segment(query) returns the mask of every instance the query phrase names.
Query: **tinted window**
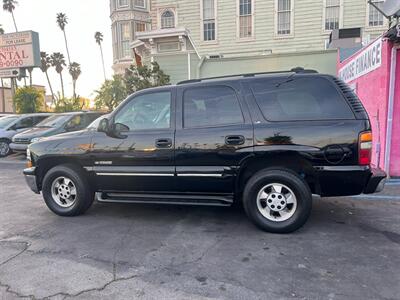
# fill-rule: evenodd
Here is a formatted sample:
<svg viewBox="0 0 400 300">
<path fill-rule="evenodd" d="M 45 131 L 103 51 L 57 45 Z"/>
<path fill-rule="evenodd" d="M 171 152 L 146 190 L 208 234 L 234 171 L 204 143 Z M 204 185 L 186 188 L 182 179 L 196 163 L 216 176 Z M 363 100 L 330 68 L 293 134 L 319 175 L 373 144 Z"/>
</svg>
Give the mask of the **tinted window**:
<svg viewBox="0 0 400 300">
<path fill-rule="evenodd" d="M 233 124 L 239 124 L 244 122 L 242 112 L 235 91 L 228 87 L 218 86 L 216 87 L 211 87 L 195 88 L 186 90 L 184 94 L 184 127 L 188 128 L 210 126 L 215 126 Z"/>
<path fill-rule="evenodd" d="M 17 122 L 14 126 L 15 129 L 23 129 L 33 127 L 33 117 L 26 117 Z"/>
<path fill-rule="evenodd" d="M 47 118 L 38 124 L 37 125 L 36 127 L 47 127 L 58 128 L 65 124 L 70 118 L 72 116 L 68 115 L 54 115 Z"/>
<path fill-rule="evenodd" d="M 7 127 L 19 118 L 18 116 L 10 116 L 2 118 L 0 120 L 0 129 L 3 129 Z"/>
<path fill-rule="evenodd" d="M 324 78 L 311 77 L 307 77 L 290 79 L 282 78 L 276 79 L 260 80 L 250 84 L 257 102 L 265 118 L 270 121 L 289 121 L 312 120 L 347 119 L 354 119 L 354 116 L 350 108 L 343 98 L 336 89 L 334 85 Z"/>
<path fill-rule="evenodd" d="M 115 123 L 120 123 L 126 125 L 132 130 L 155 129 L 165 129 L 170 127 L 171 113 L 171 93 L 169 92 L 163 92 L 140 95 L 133 99 L 118 112 L 115 118 Z"/>
<path fill-rule="evenodd" d="M 82 114 L 83 115 L 77 115 L 72 117 L 72 118 L 66 125 L 66 129 L 70 131 L 73 131 L 82 129 L 86 127 L 87 126 L 86 117 L 86 116 Z"/>
<path fill-rule="evenodd" d="M 34 124 L 37 124 L 41 122 L 50 116 L 36 116 L 34 119 Z"/>
</svg>

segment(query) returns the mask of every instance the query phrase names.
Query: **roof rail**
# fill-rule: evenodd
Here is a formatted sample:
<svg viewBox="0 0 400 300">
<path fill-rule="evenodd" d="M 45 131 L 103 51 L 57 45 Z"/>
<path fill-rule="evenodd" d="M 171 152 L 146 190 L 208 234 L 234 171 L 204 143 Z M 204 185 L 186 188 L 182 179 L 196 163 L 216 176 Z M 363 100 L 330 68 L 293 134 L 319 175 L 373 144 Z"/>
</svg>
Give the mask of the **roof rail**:
<svg viewBox="0 0 400 300">
<path fill-rule="evenodd" d="M 245 77 L 252 77 L 260 75 L 274 74 L 287 73 L 319 73 L 315 70 L 309 69 L 305 69 L 301 67 L 298 67 L 294 68 L 290 69 L 292 70 L 284 71 L 273 71 L 267 72 L 251 73 L 239 74 L 220 76 L 204 78 L 187 80 L 181 81 L 177 83 L 177 85 L 181 85 L 193 83 L 197 83 L 208 80 L 222 79 L 226 78 Z"/>
</svg>

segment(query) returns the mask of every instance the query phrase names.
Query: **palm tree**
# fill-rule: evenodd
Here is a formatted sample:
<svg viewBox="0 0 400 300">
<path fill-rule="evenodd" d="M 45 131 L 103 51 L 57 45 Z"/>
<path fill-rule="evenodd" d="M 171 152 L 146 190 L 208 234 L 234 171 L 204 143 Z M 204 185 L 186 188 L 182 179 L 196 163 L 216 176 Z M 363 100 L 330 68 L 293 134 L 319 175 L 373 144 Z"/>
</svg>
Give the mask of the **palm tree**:
<svg viewBox="0 0 400 300">
<path fill-rule="evenodd" d="M 67 53 L 68 61 L 69 65 L 71 65 L 71 62 L 69 50 L 67 38 L 65 28 L 68 23 L 68 19 L 65 13 L 58 13 L 57 16 L 57 21 L 56 21 L 59 27 L 62 31 L 64 35 L 65 44 Z"/>
<path fill-rule="evenodd" d="M 73 99 L 76 99 L 76 83 L 78 79 L 82 72 L 81 73 L 81 68 L 79 63 L 73 62 L 69 67 L 69 72 L 73 80 Z"/>
<path fill-rule="evenodd" d="M 103 38 L 103 34 L 100 32 L 96 32 L 94 37 L 95 37 L 96 42 L 99 46 L 101 54 L 102 65 L 103 67 L 104 80 L 106 81 L 106 75 L 104 59 L 103 51 L 102 46 Z"/>
<path fill-rule="evenodd" d="M 48 73 L 48 69 L 52 66 L 52 61 L 48 54 L 45 52 L 41 52 L 41 66 L 40 68 L 42 72 L 46 74 L 46 77 L 48 82 L 52 97 L 52 104 L 55 105 L 55 98 L 53 89 L 51 83 Z"/>
<path fill-rule="evenodd" d="M 56 71 L 60 76 L 61 85 L 62 93 L 62 98 L 65 98 L 64 87 L 64 85 L 62 73 L 66 64 L 65 59 L 63 54 L 58 52 L 56 52 L 52 54 L 50 58 L 51 60 L 51 64 L 54 68 L 55 66 Z"/>
<path fill-rule="evenodd" d="M 12 14 L 12 16 L 16 32 L 18 32 L 18 30 L 15 19 L 14 12 L 15 8 L 18 3 L 16 0 L 3 0 L 3 10 L 8 12 Z"/>
</svg>

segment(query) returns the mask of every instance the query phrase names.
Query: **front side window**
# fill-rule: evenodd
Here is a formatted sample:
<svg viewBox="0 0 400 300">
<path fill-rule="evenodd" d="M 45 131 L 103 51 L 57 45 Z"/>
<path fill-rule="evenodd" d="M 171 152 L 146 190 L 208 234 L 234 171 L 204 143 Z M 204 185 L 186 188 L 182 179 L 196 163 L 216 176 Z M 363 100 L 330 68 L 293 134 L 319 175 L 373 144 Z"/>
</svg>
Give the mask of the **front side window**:
<svg viewBox="0 0 400 300">
<path fill-rule="evenodd" d="M 340 17 L 340 1 L 342 0 L 326 0 L 325 15 L 325 30 L 330 30 L 339 29 Z"/>
<path fill-rule="evenodd" d="M 184 116 L 184 128 L 191 128 L 213 126 L 218 126 L 234 124 L 240 124 L 244 122 L 243 115 L 235 91 L 229 87 L 221 86 L 212 87 L 196 88 L 186 90 L 184 94 L 183 104 Z"/>
<path fill-rule="evenodd" d="M 253 33 L 253 27 L 252 29 L 253 19 L 253 13 L 252 0 L 239 0 L 239 37 L 242 38 L 247 38 L 252 37 Z"/>
<path fill-rule="evenodd" d="M 383 26 L 384 24 L 384 17 L 375 7 L 370 4 L 368 4 L 369 6 L 369 12 L 368 21 L 368 25 L 372 27 L 377 26 Z M 379 9 L 382 9 L 383 8 L 384 0 L 376 0 L 372 1 Z"/>
<path fill-rule="evenodd" d="M 171 93 L 169 92 L 163 92 L 147 94 L 138 96 L 133 99 L 118 112 L 115 118 L 115 123 L 119 123 L 128 127 L 130 131 L 153 129 L 165 129 L 170 128 L 171 120 Z"/>
<path fill-rule="evenodd" d="M 68 123 L 67 123 L 65 127 L 67 131 L 74 131 L 82 129 L 86 127 L 87 125 L 86 121 L 86 117 L 83 115 L 77 115 L 73 117 L 72 118 Z"/>
<path fill-rule="evenodd" d="M 292 1 L 294 0 L 278 0 L 277 5 L 278 3 L 277 12 L 277 34 L 280 35 L 287 35 L 291 34 L 291 27 Z"/>
<path fill-rule="evenodd" d="M 121 33 L 121 56 L 122 58 L 126 58 L 131 56 L 130 42 L 131 40 L 131 32 L 130 23 L 122 23 L 121 26 L 120 35 Z"/>
<path fill-rule="evenodd" d="M 281 78 L 265 80 L 260 80 L 250 85 L 258 105 L 267 121 L 292 121 L 350 119 L 354 119 L 354 116 L 349 106 L 331 82 L 324 78 L 311 77 L 307 78 L 296 78 L 289 81 L 285 78 Z"/>
<path fill-rule="evenodd" d="M 33 117 L 27 117 L 29 118 L 24 118 L 17 122 L 14 126 L 15 129 L 22 129 L 29 128 L 33 127 L 34 124 Z"/>
<path fill-rule="evenodd" d="M 215 9 L 215 0 L 202 0 L 203 2 L 203 40 L 206 41 L 211 41 L 216 39 L 216 34 Z"/>
<path fill-rule="evenodd" d="M 161 18 L 161 27 L 162 29 L 167 28 L 174 28 L 175 26 L 175 17 L 174 13 L 170 10 L 166 10 L 166 11 L 162 13 Z"/>
<path fill-rule="evenodd" d="M 14 122 L 20 117 L 16 116 L 6 116 L 8 117 L 4 117 L 0 119 L 0 129 L 4 129 L 11 125 Z"/>
</svg>

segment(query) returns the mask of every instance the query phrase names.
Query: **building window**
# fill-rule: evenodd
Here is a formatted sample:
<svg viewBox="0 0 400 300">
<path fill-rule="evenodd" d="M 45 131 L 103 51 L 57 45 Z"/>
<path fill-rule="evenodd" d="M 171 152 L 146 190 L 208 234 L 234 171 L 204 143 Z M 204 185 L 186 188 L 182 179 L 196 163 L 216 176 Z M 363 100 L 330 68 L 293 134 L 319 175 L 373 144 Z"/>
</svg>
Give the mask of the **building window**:
<svg viewBox="0 0 400 300">
<path fill-rule="evenodd" d="M 242 38 L 247 38 L 252 37 L 253 33 L 253 13 L 252 0 L 239 0 L 239 37 Z"/>
<path fill-rule="evenodd" d="M 129 5 L 129 0 L 117 0 L 118 2 L 118 6 L 119 8 L 128 7 Z"/>
<path fill-rule="evenodd" d="M 341 0 L 326 0 L 325 11 L 325 30 L 330 30 L 339 29 L 340 19 L 340 11 L 341 9 L 340 4 Z"/>
<path fill-rule="evenodd" d="M 292 11 L 293 7 L 292 9 L 293 0 L 277 0 L 277 34 L 280 35 L 287 35 L 291 34 Z"/>
<path fill-rule="evenodd" d="M 122 23 L 120 29 L 121 50 L 121 58 L 126 58 L 131 57 L 131 50 L 130 48 L 131 36 L 130 32 L 131 28 L 130 23 Z"/>
<path fill-rule="evenodd" d="M 162 29 L 167 28 L 174 28 L 175 26 L 175 15 L 171 10 L 167 10 L 163 12 L 161 16 L 161 27 Z"/>
<path fill-rule="evenodd" d="M 134 6 L 137 7 L 141 8 L 145 8 L 145 0 L 134 0 Z"/>
<path fill-rule="evenodd" d="M 206 41 L 211 41 L 216 39 L 216 35 L 215 8 L 215 0 L 201 0 L 203 9 L 202 11 L 203 33 L 203 40 Z"/>
<path fill-rule="evenodd" d="M 372 27 L 377 26 L 383 26 L 384 24 L 384 17 L 375 7 L 370 4 L 368 4 L 369 8 L 368 25 Z M 372 1 L 379 9 L 382 9 L 384 2 L 384 0 L 376 0 Z"/>
<path fill-rule="evenodd" d="M 136 22 L 135 25 L 135 32 L 142 32 L 146 31 L 146 23 L 140 22 Z"/>
</svg>

